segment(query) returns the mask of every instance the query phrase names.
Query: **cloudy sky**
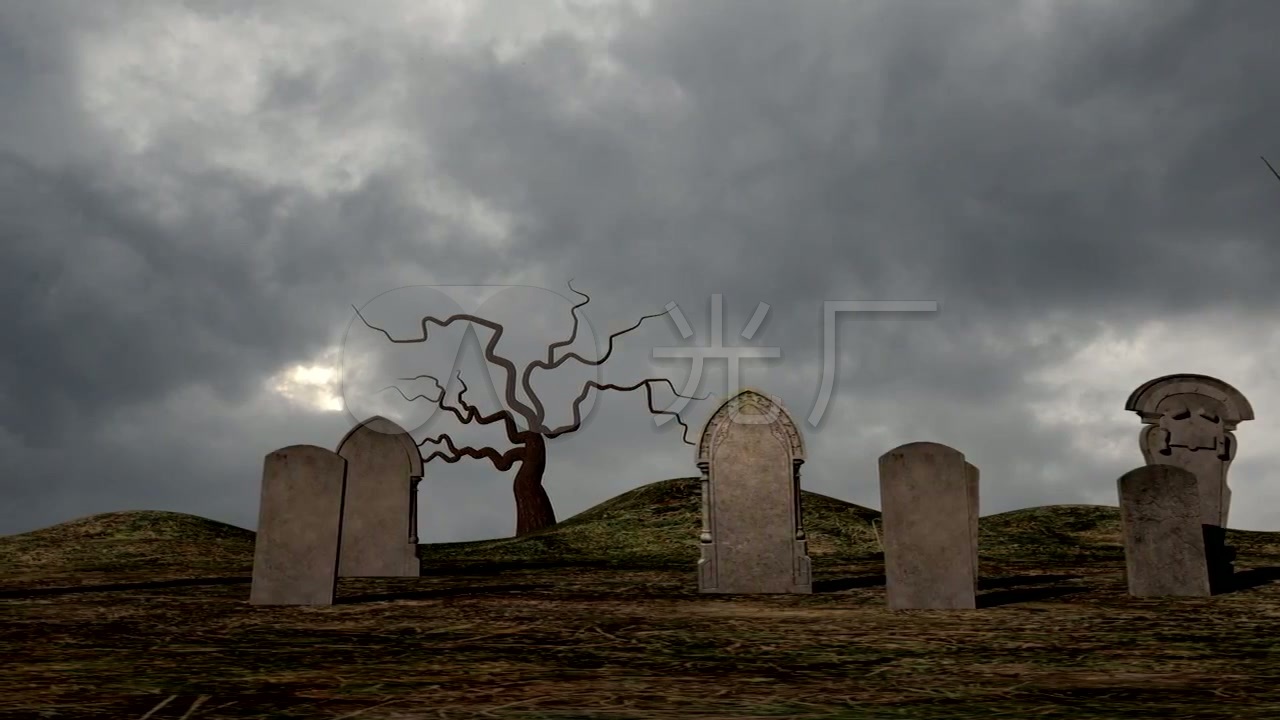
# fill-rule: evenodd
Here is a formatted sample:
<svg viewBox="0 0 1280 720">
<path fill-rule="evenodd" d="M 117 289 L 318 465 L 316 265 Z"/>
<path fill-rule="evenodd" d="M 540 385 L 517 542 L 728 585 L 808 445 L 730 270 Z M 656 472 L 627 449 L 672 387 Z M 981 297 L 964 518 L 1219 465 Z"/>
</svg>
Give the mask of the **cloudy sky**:
<svg viewBox="0 0 1280 720">
<path fill-rule="evenodd" d="M 1280 391 L 1280 324 L 1280 186 L 1258 157 L 1280 161 L 1279 3 L 1238 1 L 796 0 L 645 2 L 152 2 L 0 2 L 0 231 L 5 348 L 0 359 L 0 533 L 17 533 L 97 512 L 134 509 L 178 510 L 254 528 L 263 455 L 299 442 L 333 447 L 357 417 L 386 412 L 425 437 L 447 432 L 460 441 L 502 444 L 500 430 L 458 427 L 381 389 L 400 376 L 461 372 L 481 408 L 497 409 L 478 356 L 489 331 L 436 330 L 428 344 L 392 344 L 354 320 L 353 305 L 399 339 L 414 335 L 420 315 L 478 309 L 509 326 L 499 349 L 524 363 L 570 332 L 568 281 L 593 296 L 584 316 L 600 349 L 606 336 L 674 302 L 694 333 L 687 340 L 671 317 L 653 318 L 622 338 L 600 377 L 616 384 L 663 376 L 684 387 L 691 361 L 653 358 L 654 348 L 711 345 L 712 295 L 722 296 L 724 344 L 776 349 L 777 358 L 742 360 L 740 381 L 780 396 L 801 423 L 809 446 L 805 488 L 878 508 L 877 456 L 902 443 L 928 439 L 956 447 L 981 469 L 983 514 L 1052 503 L 1115 503 L 1115 478 L 1140 463 L 1138 418 L 1122 406 L 1141 382 L 1173 371 L 1214 374 L 1241 389 L 1259 416 L 1238 430 L 1239 456 L 1231 471 L 1233 527 L 1280 531 Z M 648 482 L 697 472 L 676 424 L 655 425 L 641 392 L 596 397 L 581 430 L 550 443 L 546 486 L 562 518 Z M 419 511 L 424 542 L 508 536 L 514 528 L 511 476 L 471 461 L 429 464 Z M 817 426 L 808 423 L 822 379 L 824 301 L 936 300 L 939 312 L 839 318 L 834 393 Z M 568 422 L 570 402 L 592 369 L 573 363 L 534 377 L 552 422 Z M 726 361 L 709 361 L 684 415 L 695 432 L 727 391 Z M 432 386 L 399 382 L 409 396 Z M 764 302 L 764 321 L 743 337 Z M 589 333 L 575 348 L 594 354 Z"/>
</svg>

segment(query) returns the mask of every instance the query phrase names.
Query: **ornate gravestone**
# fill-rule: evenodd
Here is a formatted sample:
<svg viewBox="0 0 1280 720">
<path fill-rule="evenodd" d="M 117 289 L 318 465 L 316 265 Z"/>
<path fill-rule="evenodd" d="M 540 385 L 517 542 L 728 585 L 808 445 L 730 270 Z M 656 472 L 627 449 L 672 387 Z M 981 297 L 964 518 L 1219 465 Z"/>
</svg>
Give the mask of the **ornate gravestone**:
<svg viewBox="0 0 1280 720">
<path fill-rule="evenodd" d="M 343 538 L 338 571 L 340 577 L 418 577 L 421 571 L 417 551 L 417 487 L 423 473 L 421 453 L 411 436 L 395 423 L 382 417 L 374 417 L 354 427 L 338 445 L 337 453 L 347 461 L 347 477 L 343 519 Z"/>
<path fill-rule="evenodd" d="M 1126 410 L 1137 412 L 1145 426 L 1140 435 L 1140 448 L 1147 465 L 1170 465 L 1186 469 L 1196 476 L 1205 544 L 1212 579 L 1216 585 L 1231 576 L 1234 550 L 1224 544 L 1231 494 L 1227 482 L 1227 472 L 1236 452 L 1236 440 L 1232 432 L 1240 422 L 1254 419 L 1253 409 L 1245 397 L 1236 389 L 1223 381 L 1205 375 L 1177 374 L 1154 379 L 1137 388 L 1126 401 Z"/>
<path fill-rule="evenodd" d="M 887 600 L 890 609 L 975 609 L 978 575 L 978 469 L 966 461 L 962 453 L 944 445 L 918 441 L 896 448 L 880 457 L 879 464 Z"/>
<path fill-rule="evenodd" d="M 1205 552 L 1200 491 L 1197 477 L 1189 471 L 1172 465 L 1148 465 L 1128 472 L 1118 480 L 1121 519 L 1129 594 L 1138 597 L 1171 596 L 1208 596 L 1211 592 L 1209 569 Z"/>
<path fill-rule="evenodd" d="M 256 535 L 250 602 L 255 605 L 331 605 L 334 599 L 341 531 L 346 462 L 332 451 L 315 446 L 300 445 L 282 448 L 265 457 L 258 527 Z"/>
<path fill-rule="evenodd" d="M 803 443 L 795 422 L 779 403 L 756 390 L 744 390 L 721 405 L 704 426 L 696 460 L 702 475 L 703 522 L 698 569 L 699 591 L 707 593 L 811 593 L 811 566 L 801 519 L 799 468 L 805 458 Z"/>
</svg>

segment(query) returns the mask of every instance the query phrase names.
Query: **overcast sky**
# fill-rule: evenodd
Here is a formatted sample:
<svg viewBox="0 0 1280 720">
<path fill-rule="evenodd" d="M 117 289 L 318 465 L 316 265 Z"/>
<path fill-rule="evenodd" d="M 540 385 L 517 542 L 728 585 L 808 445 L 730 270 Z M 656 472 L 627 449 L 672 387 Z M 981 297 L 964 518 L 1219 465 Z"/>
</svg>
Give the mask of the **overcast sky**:
<svg viewBox="0 0 1280 720">
<path fill-rule="evenodd" d="M 0 231 L 5 350 L 0 356 L 0 533 L 17 533 L 103 511 L 170 509 L 255 528 L 263 455 L 291 443 L 333 447 L 359 417 L 382 411 L 408 424 L 418 439 L 459 428 L 380 389 L 399 376 L 461 371 L 481 409 L 495 410 L 474 340 L 457 325 L 423 345 L 392 345 L 354 320 L 353 304 L 400 339 L 414 334 L 420 315 L 479 308 L 510 326 L 499 349 L 523 363 L 570 332 L 568 280 L 594 298 L 584 312 L 597 341 L 675 302 L 695 334 L 660 316 L 621 338 L 601 377 L 616 384 L 663 376 L 684 387 L 690 360 L 652 360 L 653 348 L 710 345 L 712 295 L 722 295 L 724 344 L 778 349 L 776 360 L 742 360 L 741 381 L 782 397 L 809 443 L 804 488 L 878 508 L 877 456 L 920 439 L 950 444 L 981 469 L 982 514 L 1050 503 L 1115 503 L 1115 478 L 1141 463 L 1138 416 L 1124 411 L 1126 395 L 1147 379 L 1172 372 L 1210 373 L 1238 387 L 1259 417 L 1239 428 L 1231 526 L 1280 532 L 1280 396 L 1280 282 L 1280 186 L 1258 157 L 1280 161 L 1280 2 L 794 0 L 649 2 L 160 2 L 17 0 L 0 3 Z M 641 393 L 605 393 L 580 430 L 550 443 L 546 486 L 562 519 L 646 482 L 697 474 L 676 424 L 655 425 Z M 428 464 L 419 517 L 424 542 L 509 536 L 514 527 L 511 478 L 482 461 Z M 834 393 L 817 427 L 808 423 L 823 375 L 823 301 L 936 300 L 938 313 L 839 319 Z M 535 376 L 552 422 L 562 422 L 590 369 L 573 363 Z M 708 361 L 698 390 L 716 397 L 684 406 L 692 437 L 728 390 L 724 361 Z M 498 429 L 456 431 L 458 441 L 504 443 Z M 518 290 L 431 290 L 430 286 L 522 285 Z M 763 302 L 769 307 L 750 340 L 742 332 Z M 432 386 L 401 382 L 410 396 Z"/>
</svg>

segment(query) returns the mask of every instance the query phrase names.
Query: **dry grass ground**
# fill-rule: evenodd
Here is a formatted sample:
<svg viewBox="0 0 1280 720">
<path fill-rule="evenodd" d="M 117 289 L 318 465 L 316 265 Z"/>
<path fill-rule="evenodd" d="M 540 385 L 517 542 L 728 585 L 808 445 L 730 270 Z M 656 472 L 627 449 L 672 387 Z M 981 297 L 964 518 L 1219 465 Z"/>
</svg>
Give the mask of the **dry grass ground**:
<svg viewBox="0 0 1280 720">
<path fill-rule="evenodd" d="M 1240 554 L 1240 589 L 1209 599 L 1140 600 L 1125 596 L 1115 509 L 1089 506 L 1036 508 L 982 519 L 982 610 L 965 612 L 887 612 L 872 510 L 807 493 L 804 502 L 817 583 L 814 596 L 698 596 L 693 571 L 698 523 L 697 481 L 685 478 L 641 487 L 531 538 L 423 546 L 423 578 L 341 581 L 338 605 L 320 608 L 249 607 L 252 532 L 174 513 L 112 513 L 0 540 L 0 718 L 126 718 L 216 720 L 235 718 L 397 719 L 418 718 L 911 718 L 1280 718 L 1280 582 L 1280 533 L 1231 533 Z"/>
</svg>

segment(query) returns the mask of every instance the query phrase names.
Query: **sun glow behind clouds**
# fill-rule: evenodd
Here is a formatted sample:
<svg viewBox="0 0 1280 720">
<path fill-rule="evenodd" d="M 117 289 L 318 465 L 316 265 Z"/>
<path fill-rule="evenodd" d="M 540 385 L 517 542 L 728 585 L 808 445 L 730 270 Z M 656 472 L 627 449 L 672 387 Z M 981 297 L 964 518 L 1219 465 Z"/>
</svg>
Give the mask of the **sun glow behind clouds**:
<svg viewBox="0 0 1280 720">
<path fill-rule="evenodd" d="M 309 365 L 298 364 L 285 369 L 273 376 L 268 382 L 269 388 L 277 394 L 298 405 L 311 409 L 324 412 L 341 412 L 345 407 L 340 388 L 341 374 L 337 365 L 322 361 Z"/>
</svg>

